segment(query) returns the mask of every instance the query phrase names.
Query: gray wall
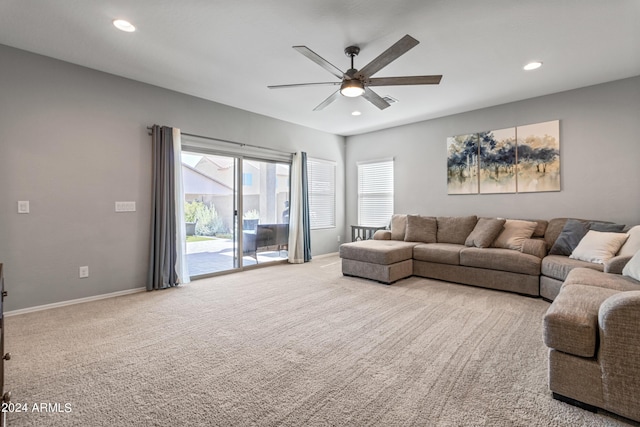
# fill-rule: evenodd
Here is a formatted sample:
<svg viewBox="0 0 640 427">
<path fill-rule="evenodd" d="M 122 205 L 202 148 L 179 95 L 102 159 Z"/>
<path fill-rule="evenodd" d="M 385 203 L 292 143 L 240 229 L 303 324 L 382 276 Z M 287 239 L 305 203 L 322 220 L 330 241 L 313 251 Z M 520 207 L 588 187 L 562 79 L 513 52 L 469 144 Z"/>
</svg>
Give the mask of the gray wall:
<svg viewBox="0 0 640 427">
<path fill-rule="evenodd" d="M 345 220 L 344 138 L 222 105 L 0 45 L 0 215 L 0 262 L 4 263 L 6 284 L 9 294 L 5 309 L 12 310 L 137 288 L 145 285 L 148 257 L 151 175 L 151 144 L 146 127 L 155 124 L 179 127 L 186 132 L 242 142 L 289 151 L 306 151 L 308 156 L 337 161 L 337 229 L 312 231 L 312 251 L 315 255 L 336 251 Z M 114 213 L 114 201 L 137 201 L 136 213 Z M 18 200 L 30 200 L 31 214 L 17 214 Z M 90 278 L 78 279 L 78 267 L 84 265 L 90 266 Z"/>
<path fill-rule="evenodd" d="M 627 79 L 479 110 L 347 138 L 346 170 L 347 182 L 347 222 L 345 230 L 352 224 L 357 224 L 357 185 L 356 162 L 364 160 L 394 157 L 395 212 L 431 215 L 453 215 L 476 214 L 486 216 L 547 219 L 565 216 L 607 220 L 630 224 L 640 224 L 640 82 L 640 77 Z M 560 119 L 561 161 L 561 192 L 491 195 L 447 195 L 446 152 L 446 137 L 456 135 Z"/>
</svg>

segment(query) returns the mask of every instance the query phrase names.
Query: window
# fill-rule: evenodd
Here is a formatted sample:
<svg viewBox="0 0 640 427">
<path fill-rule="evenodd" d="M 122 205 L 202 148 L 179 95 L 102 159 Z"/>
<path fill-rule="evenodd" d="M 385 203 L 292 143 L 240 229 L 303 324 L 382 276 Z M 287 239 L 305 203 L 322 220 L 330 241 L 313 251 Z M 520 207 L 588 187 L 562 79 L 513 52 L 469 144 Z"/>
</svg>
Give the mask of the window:
<svg viewBox="0 0 640 427">
<path fill-rule="evenodd" d="M 335 185 L 336 163 L 318 159 L 308 158 L 307 162 L 309 190 L 310 224 L 311 229 L 328 228 L 335 227 Z"/>
<path fill-rule="evenodd" d="M 393 213 L 394 177 L 393 159 L 392 159 L 365 162 L 358 162 L 357 166 L 358 170 L 358 224 L 362 226 L 384 226 L 388 225 Z"/>
</svg>

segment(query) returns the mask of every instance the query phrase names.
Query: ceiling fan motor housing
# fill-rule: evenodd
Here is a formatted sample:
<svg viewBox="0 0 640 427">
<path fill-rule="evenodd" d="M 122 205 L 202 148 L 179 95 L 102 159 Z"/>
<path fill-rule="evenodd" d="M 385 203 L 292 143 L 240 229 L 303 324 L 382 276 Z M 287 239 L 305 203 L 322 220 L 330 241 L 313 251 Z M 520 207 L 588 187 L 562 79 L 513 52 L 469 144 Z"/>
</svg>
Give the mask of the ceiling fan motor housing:
<svg viewBox="0 0 640 427">
<path fill-rule="evenodd" d="M 358 55 L 360 50 L 360 48 L 356 46 L 350 46 L 344 49 L 344 51 L 346 56 L 353 58 L 353 57 Z"/>
</svg>

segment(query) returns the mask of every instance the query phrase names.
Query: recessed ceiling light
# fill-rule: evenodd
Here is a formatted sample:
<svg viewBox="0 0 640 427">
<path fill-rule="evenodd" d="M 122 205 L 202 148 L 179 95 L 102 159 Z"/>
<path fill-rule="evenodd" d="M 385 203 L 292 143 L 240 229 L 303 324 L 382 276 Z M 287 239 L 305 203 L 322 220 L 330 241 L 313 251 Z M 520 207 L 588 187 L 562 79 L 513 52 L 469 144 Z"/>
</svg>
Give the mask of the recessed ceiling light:
<svg viewBox="0 0 640 427">
<path fill-rule="evenodd" d="M 113 25 L 118 29 L 125 32 L 134 32 L 136 27 L 126 20 L 117 19 L 113 21 Z"/>
<path fill-rule="evenodd" d="M 351 114 L 354 116 L 360 116 L 362 113 L 361 112 L 356 110 L 357 111 L 353 111 Z"/>
<path fill-rule="evenodd" d="M 537 69 L 541 67 L 542 66 L 542 62 L 538 61 L 534 61 L 527 64 L 523 67 L 524 70 L 529 71 Z"/>
</svg>

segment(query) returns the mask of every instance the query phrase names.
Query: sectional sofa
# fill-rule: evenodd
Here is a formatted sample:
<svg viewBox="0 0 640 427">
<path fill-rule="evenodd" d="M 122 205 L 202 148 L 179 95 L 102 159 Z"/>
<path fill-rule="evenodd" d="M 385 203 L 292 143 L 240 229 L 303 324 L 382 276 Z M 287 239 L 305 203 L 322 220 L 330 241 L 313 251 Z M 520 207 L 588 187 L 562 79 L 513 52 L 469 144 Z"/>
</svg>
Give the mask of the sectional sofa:
<svg viewBox="0 0 640 427">
<path fill-rule="evenodd" d="M 592 410 L 602 408 L 640 422 L 640 226 L 630 227 L 601 221 L 561 218 L 549 220 L 529 220 L 465 217 L 429 217 L 417 215 L 393 215 L 389 230 L 376 231 L 373 240 L 345 243 L 340 248 L 343 274 L 390 284 L 412 275 L 512 292 L 534 297 L 541 297 L 553 303 L 544 318 L 544 342 L 549 348 L 549 386 L 555 398 Z"/>
</svg>

